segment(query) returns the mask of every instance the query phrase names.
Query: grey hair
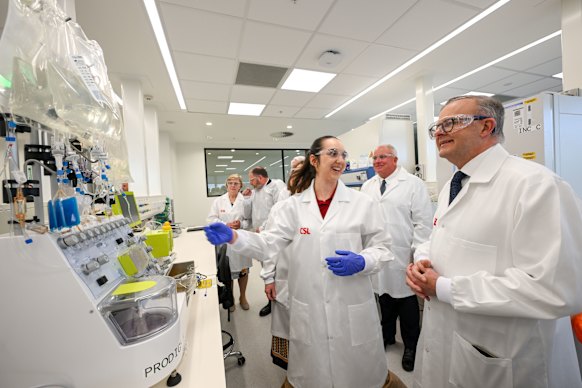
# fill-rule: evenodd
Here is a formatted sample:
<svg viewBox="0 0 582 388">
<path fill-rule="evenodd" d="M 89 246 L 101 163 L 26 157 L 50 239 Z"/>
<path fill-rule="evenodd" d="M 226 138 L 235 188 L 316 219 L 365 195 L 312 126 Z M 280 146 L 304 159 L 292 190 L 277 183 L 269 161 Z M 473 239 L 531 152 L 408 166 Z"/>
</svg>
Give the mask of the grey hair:
<svg viewBox="0 0 582 388">
<path fill-rule="evenodd" d="M 398 157 L 398 154 L 396 149 L 393 145 L 389 144 L 382 144 L 377 147 L 377 148 L 381 147 L 385 147 L 388 148 L 391 153 L 396 157 Z"/>
<path fill-rule="evenodd" d="M 493 130 L 491 134 L 497 137 L 501 144 L 505 138 L 503 133 L 504 115 L 504 108 L 501 102 L 495 98 L 484 96 L 478 96 L 462 95 L 464 96 L 459 96 L 449 99 L 445 105 L 446 106 L 453 102 L 465 99 L 471 99 L 477 102 L 480 115 L 488 116 L 494 118 L 496 122 L 496 126 Z"/>
<path fill-rule="evenodd" d="M 297 165 L 298 165 L 305 162 L 305 156 L 301 155 L 298 155 L 293 158 L 290 163 L 291 169 L 295 169 Z"/>
</svg>

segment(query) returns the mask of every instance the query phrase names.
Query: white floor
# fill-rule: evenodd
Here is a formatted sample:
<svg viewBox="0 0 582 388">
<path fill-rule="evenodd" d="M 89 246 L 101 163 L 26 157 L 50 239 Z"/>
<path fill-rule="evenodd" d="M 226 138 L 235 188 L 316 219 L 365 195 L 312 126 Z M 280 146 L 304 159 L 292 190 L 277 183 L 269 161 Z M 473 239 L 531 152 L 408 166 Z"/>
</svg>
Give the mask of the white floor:
<svg viewBox="0 0 582 388">
<path fill-rule="evenodd" d="M 270 315 L 266 317 L 259 317 L 259 311 L 267 302 L 264 292 L 264 284 L 259 276 L 260 264 L 254 261 L 254 265 L 251 269 L 247 293 L 247 298 L 251 307 L 249 311 L 244 311 L 238 303 L 239 293 L 236 281 L 234 285 L 235 293 L 236 309 L 231 315 L 231 321 L 227 322 L 227 312 L 221 308 L 221 318 L 222 328 L 230 332 L 236 340 L 235 350 L 241 350 L 247 362 L 242 366 L 238 366 L 236 358 L 225 359 L 225 365 L 227 388 L 271 388 L 280 387 L 285 378 L 285 371 L 272 363 L 270 353 L 271 338 L 270 329 Z M 412 372 L 407 372 L 402 369 L 401 364 L 402 353 L 404 348 L 398 332 L 396 345 L 387 346 L 386 357 L 389 369 L 398 375 L 408 387 L 412 387 L 413 376 Z"/>
</svg>

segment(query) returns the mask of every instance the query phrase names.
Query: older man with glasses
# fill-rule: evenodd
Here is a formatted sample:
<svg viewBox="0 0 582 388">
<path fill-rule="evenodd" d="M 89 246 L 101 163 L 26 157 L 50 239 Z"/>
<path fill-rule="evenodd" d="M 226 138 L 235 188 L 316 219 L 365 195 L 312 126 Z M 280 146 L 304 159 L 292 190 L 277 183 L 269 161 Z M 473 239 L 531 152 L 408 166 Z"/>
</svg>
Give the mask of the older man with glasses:
<svg viewBox="0 0 582 388">
<path fill-rule="evenodd" d="M 400 331 L 404 346 L 402 365 L 404 370 L 411 372 L 414 368 L 416 349 L 420 331 L 420 317 L 417 297 L 406 284 L 406 268 L 411 262 L 416 247 L 428 240 L 432 227 L 431 223 L 433 212 L 427 188 L 422 180 L 408 172 L 398 164 L 397 150 L 391 145 L 379 145 L 373 153 L 373 165 L 376 175 L 362 185 L 361 191 L 369 195 L 380 204 L 386 224 L 384 229 L 392 236 L 391 250 L 395 257 L 394 261 L 389 262 L 379 273 L 374 275 L 372 279 L 375 293 L 379 294 L 379 301 L 381 312 L 381 321 L 384 347 L 395 344 L 396 324 L 397 318 L 400 317 Z"/>
<path fill-rule="evenodd" d="M 479 96 L 461 96 L 449 100 L 440 113 L 439 120 L 429 128 L 429 133 L 435 140 L 439 155 L 454 164 L 458 169 L 451 181 L 446 184 L 440 194 L 430 240 L 415 251 L 415 261 L 407 270 L 407 282 L 417 295 L 426 299 L 415 374 L 415 387 L 582 387 L 569 315 L 582 311 L 582 265 L 580 259 L 582 248 L 582 210 L 572 188 L 558 176 L 540 164 L 512 156 L 502 147 L 504 108 L 496 99 Z"/>
</svg>

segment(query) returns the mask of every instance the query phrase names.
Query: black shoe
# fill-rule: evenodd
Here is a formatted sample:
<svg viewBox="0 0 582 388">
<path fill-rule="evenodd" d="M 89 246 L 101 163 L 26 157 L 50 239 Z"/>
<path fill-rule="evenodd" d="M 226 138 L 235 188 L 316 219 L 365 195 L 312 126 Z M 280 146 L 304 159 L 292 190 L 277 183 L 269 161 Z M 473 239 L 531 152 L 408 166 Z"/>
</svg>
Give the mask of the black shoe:
<svg viewBox="0 0 582 388">
<path fill-rule="evenodd" d="M 385 338 L 383 341 L 385 349 L 387 345 L 394 345 L 396 343 L 395 338 L 396 337 L 392 337 L 388 338 Z"/>
<path fill-rule="evenodd" d="M 261 309 L 259 313 L 260 316 L 263 317 L 269 315 L 271 312 L 271 304 L 269 301 L 268 304 Z"/>
<path fill-rule="evenodd" d="M 409 372 L 413 371 L 414 367 L 415 359 L 415 353 L 416 353 L 414 349 L 406 348 L 405 348 L 402 360 L 402 366 L 404 370 Z"/>
</svg>

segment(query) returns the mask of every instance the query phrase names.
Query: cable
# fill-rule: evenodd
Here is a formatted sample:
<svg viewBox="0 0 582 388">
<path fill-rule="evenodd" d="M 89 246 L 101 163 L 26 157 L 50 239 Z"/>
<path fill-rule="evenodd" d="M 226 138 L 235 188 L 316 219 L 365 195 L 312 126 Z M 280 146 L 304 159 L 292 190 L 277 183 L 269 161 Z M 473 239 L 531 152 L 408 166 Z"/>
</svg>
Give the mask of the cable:
<svg viewBox="0 0 582 388">
<path fill-rule="evenodd" d="M 56 171 L 55 171 L 48 167 L 43 164 L 43 163 L 36 159 L 29 159 L 24 162 L 24 164 L 25 166 L 30 163 L 35 163 L 39 165 L 50 172 L 52 175 L 56 175 Z"/>
</svg>

